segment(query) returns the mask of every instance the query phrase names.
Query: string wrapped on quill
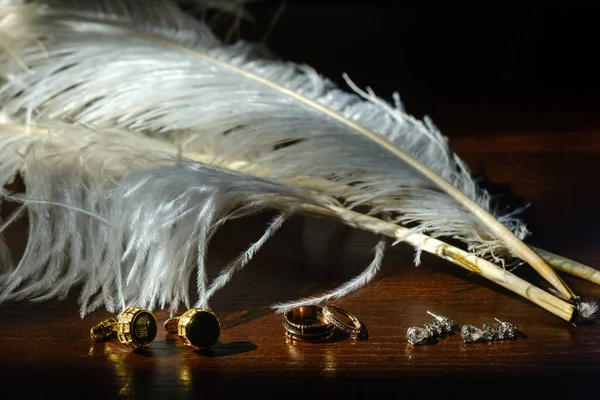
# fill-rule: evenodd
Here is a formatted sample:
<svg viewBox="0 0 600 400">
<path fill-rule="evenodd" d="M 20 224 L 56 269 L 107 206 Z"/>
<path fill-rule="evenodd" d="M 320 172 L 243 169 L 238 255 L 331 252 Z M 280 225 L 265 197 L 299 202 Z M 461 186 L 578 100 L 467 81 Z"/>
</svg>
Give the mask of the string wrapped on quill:
<svg viewBox="0 0 600 400">
<path fill-rule="evenodd" d="M 215 291 L 224 286 L 291 214 L 297 212 L 326 217 L 382 236 L 371 264 L 359 275 L 329 293 L 273 305 L 279 311 L 346 295 L 372 281 L 381 264 L 387 237 L 415 246 L 417 264 L 421 250 L 430 252 L 477 273 L 525 297 L 566 320 L 591 317 L 596 310 L 595 303 L 582 302 L 552 269 L 564 262 L 560 256 L 543 258 L 523 242 L 528 230 L 514 212 L 497 211 L 487 191 L 480 189 L 459 157 L 449 149 L 446 138 L 428 120 L 420 121 L 407 114 L 397 98 L 394 106 L 346 81 L 354 93 L 342 90 L 310 68 L 270 58 L 249 43 L 222 44 L 205 23 L 182 12 L 174 2 L 120 1 L 47 1 L 4 7 L 0 32 L 6 43 L 0 54 L 0 72 L 4 80 L 0 90 L 0 101 L 5 118 L 1 140 L 18 145 L 33 141 L 27 149 L 42 148 L 27 166 L 10 163 L 3 184 L 22 174 L 27 188 L 25 195 L 3 194 L 24 204 L 20 211 L 33 215 L 27 253 L 0 281 L 1 299 L 48 298 L 62 293 L 78 281 L 86 284 L 81 296 L 81 312 L 83 316 L 103 305 L 114 311 L 134 304 L 148 308 L 189 306 L 188 280 L 195 269 L 198 291 L 195 305 L 206 307 Z M 282 210 L 261 238 L 208 285 L 204 261 L 211 236 L 223 222 L 263 207 Z M 59 142 L 84 150 L 96 146 L 96 154 L 104 154 L 103 145 L 111 149 L 115 170 L 99 156 L 78 160 L 68 169 L 42 165 L 47 146 L 60 150 Z M 525 260 L 551 284 L 554 296 L 518 278 L 501 266 Z M 441 241 L 446 236 L 462 241 L 467 249 L 462 250 Z M 574 273 L 589 272 L 589 267 L 580 265 Z M 121 149 L 114 145 L 120 140 L 130 144 Z M 41 173 L 30 179 L 37 166 Z M 4 146 L 3 154 L 15 150 Z M 369 212 L 357 211 L 367 205 Z"/>
</svg>

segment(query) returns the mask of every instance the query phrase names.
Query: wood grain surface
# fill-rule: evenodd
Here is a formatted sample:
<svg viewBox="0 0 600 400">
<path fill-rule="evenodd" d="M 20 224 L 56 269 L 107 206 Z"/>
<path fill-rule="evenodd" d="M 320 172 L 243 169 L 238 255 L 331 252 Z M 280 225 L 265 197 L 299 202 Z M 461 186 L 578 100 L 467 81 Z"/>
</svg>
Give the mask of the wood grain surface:
<svg viewBox="0 0 600 400">
<path fill-rule="evenodd" d="M 219 344 L 207 351 L 194 352 L 183 346 L 177 338 L 166 337 L 161 325 L 168 316 L 168 310 L 155 310 L 161 329 L 153 345 L 141 353 L 122 349 L 117 341 L 96 344 L 88 337 L 90 326 L 112 315 L 102 310 L 80 319 L 75 289 L 69 299 L 37 303 L 20 302 L 0 305 L 0 384 L 4 393 L 19 393 L 19 398 L 110 398 L 121 396 L 144 398 L 200 398 L 205 395 L 238 394 L 248 397 L 310 398 L 328 393 L 340 398 L 357 398 L 380 394 L 429 398 L 454 395 L 472 395 L 484 398 L 513 396 L 525 392 L 541 396 L 561 393 L 589 396 L 600 388 L 600 327 L 593 323 L 574 327 L 542 309 L 481 278 L 433 256 L 424 255 L 421 267 L 412 265 L 413 249 L 400 243 L 387 253 L 382 270 L 370 285 L 334 303 L 354 313 L 367 326 L 368 338 L 362 341 L 343 339 L 321 344 L 286 342 L 281 316 L 268 309 L 275 302 L 320 293 L 353 276 L 369 262 L 376 236 L 341 227 L 330 221 L 298 217 L 289 222 L 233 281 L 214 297 L 212 306 L 223 326 Z M 499 132 L 479 124 L 476 131 L 461 124 L 459 116 L 469 114 L 469 107 L 440 122 L 454 148 L 504 204 L 515 206 L 532 204 L 523 214 L 532 232 L 529 243 L 593 266 L 599 266 L 598 237 L 600 187 L 596 184 L 600 163 L 600 129 L 586 129 L 571 131 L 522 130 L 516 122 L 510 130 Z M 406 328 L 429 321 L 428 310 L 454 319 L 459 324 L 481 325 L 496 318 L 514 323 L 523 335 L 514 341 L 464 345 L 458 333 L 430 345 L 413 347 L 406 342 Z M 261 215 L 225 225 L 211 244 L 209 262 L 212 275 L 260 234 L 270 215 Z M 567 281 L 581 296 L 600 299 L 600 287 L 565 275 Z M 6 234 L 16 250 L 24 242 L 27 220 Z M 546 289 L 546 287 L 526 264 L 514 272 Z"/>
</svg>

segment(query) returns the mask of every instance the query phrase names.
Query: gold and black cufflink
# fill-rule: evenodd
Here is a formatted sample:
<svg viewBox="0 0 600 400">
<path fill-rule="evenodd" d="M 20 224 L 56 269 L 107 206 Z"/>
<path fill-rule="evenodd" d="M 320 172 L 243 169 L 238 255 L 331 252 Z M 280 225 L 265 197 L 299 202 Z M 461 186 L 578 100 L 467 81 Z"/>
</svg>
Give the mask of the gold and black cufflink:
<svg viewBox="0 0 600 400">
<path fill-rule="evenodd" d="M 181 316 L 171 318 L 164 322 L 164 329 L 171 334 L 176 334 L 183 340 L 183 344 L 196 350 L 206 349 L 217 343 L 220 335 L 221 329 L 219 320 L 213 312 L 209 310 L 201 308 L 192 308 L 183 313 Z"/>
<path fill-rule="evenodd" d="M 157 323 L 156 319 L 152 313 L 146 309 L 134 307 L 126 308 L 119 316 L 118 319 L 111 318 L 107 319 L 92 327 L 90 331 L 91 338 L 97 341 L 109 339 L 115 332 L 120 343 L 126 347 L 132 349 L 136 349 L 148 347 L 155 339 L 157 332 Z"/>
</svg>

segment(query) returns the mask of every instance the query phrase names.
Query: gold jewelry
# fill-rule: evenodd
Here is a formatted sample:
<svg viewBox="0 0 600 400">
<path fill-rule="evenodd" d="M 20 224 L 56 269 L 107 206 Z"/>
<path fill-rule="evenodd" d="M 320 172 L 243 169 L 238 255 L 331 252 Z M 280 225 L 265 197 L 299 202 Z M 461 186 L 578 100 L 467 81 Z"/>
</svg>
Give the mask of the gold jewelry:
<svg viewBox="0 0 600 400">
<path fill-rule="evenodd" d="M 196 350 L 208 348 L 217 343 L 221 329 L 219 320 L 214 313 L 209 310 L 200 308 L 192 308 L 183 313 L 181 316 L 168 319 L 164 324 L 165 330 L 169 333 L 176 333 L 183 339 L 183 344 Z"/>
<path fill-rule="evenodd" d="M 333 324 L 326 320 L 323 314 L 323 307 L 315 305 L 309 306 L 300 306 L 285 312 L 283 316 L 283 324 L 286 330 L 287 337 L 291 339 L 305 341 L 314 342 L 325 341 L 331 337 L 335 328 Z"/>
<path fill-rule="evenodd" d="M 344 332 L 348 335 L 356 341 L 361 333 L 362 325 L 358 319 L 353 315 L 348 312 L 342 308 L 334 305 L 324 305 L 322 310 L 324 318 L 338 329 Z M 336 312 L 342 315 L 347 318 L 350 322 L 345 322 L 336 316 L 334 312 Z"/>
<path fill-rule="evenodd" d="M 286 338 L 293 341 L 295 340 L 309 342 L 324 342 L 328 340 L 334 335 L 335 329 L 330 330 L 325 332 L 321 334 L 298 334 L 287 331 L 286 334 Z"/>
<path fill-rule="evenodd" d="M 97 341 L 109 338 L 116 331 L 118 340 L 125 346 L 132 349 L 136 349 L 149 346 L 155 339 L 157 332 L 157 321 L 153 314 L 149 311 L 142 308 L 131 307 L 124 310 L 117 319 L 111 318 L 107 319 L 92 327 L 90 331 L 91 338 Z"/>
</svg>

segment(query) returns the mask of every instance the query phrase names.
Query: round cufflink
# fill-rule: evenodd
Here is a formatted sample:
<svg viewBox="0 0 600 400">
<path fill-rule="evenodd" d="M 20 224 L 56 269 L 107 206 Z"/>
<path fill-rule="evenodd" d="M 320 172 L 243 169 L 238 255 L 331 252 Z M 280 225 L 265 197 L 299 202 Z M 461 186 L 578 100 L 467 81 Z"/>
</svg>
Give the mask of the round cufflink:
<svg viewBox="0 0 600 400">
<path fill-rule="evenodd" d="M 200 308 L 192 308 L 183 313 L 181 316 L 171 318 L 164 322 L 164 329 L 169 333 L 178 335 L 186 346 L 190 347 L 196 350 L 206 349 L 217 343 L 220 335 L 221 329 L 219 320 L 214 313 L 209 310 Z"/>
<path fill-rule="evenodd" d="M 155 339 L 157 332 L 157 323 L 156 319 L 152 313 L 146 309 L 134 307 L 126 308 L 119 316 L 118 319 L 110 318 L 99 323 L 92 327 L 90 331 L 90 337 L 97 341 L 109 339 L 115 332 L 120 343 L 126 347 L 132 349 L 144 348 L 149 346 Z"/>
</svg>

